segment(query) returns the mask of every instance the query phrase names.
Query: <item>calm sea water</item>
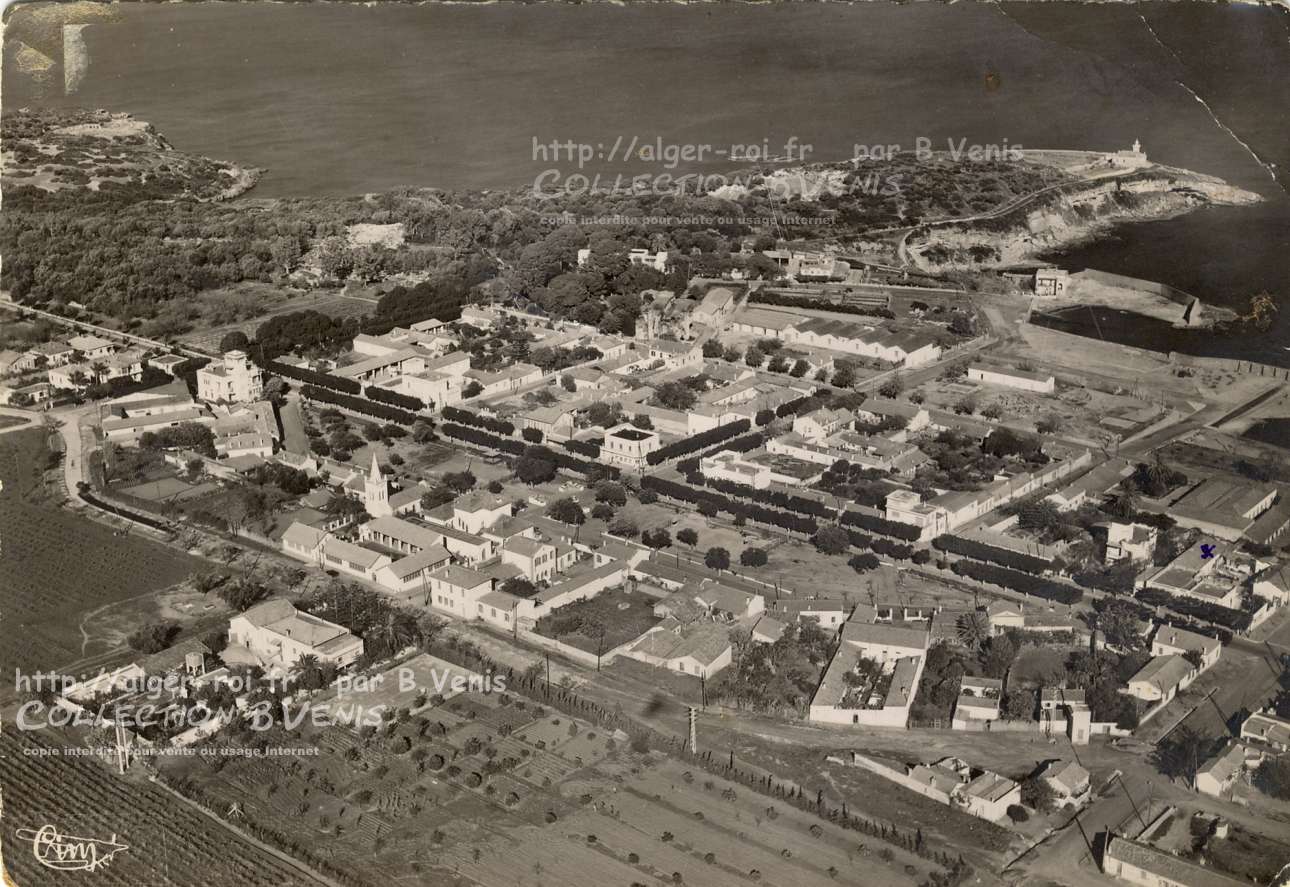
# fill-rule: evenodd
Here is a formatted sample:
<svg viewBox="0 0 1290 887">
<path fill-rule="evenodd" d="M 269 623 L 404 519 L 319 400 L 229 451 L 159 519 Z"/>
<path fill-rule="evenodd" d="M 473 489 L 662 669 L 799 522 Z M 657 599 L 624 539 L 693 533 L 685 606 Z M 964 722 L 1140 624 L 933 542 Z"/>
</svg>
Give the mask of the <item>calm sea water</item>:
<svg viewBox="0 0 1290 887">
<path fill-rule="evenodd" d="M 257 195 L 343 195 L 407 186 L 510 188 L 524 185 L 548 167 L 577 173 L 576 164 L 534 157 L 534 141 L 569 140 L 608 147 L 618 138 L 709 145 L 769 144 L 775 154 L 792 137 L 813 147 L 812 159 L 845 159 L 856 144 L 913 147 L 920 136 L 939 148 L 955 143 L 1110 149 L 1140 140 L 1153 159 L 1213 174 L 1268 195 L 1269 203 L 1255 209 L 1207 210 L 1177 220 L 1125 227 L 1115 239 L 1070 252 L 1061 261 L 1166 281 L 1212 301 L 1237 305 L 1263 287 L 1290 299 L 1290 197 L 1179 81 L 1191 84 L 1262 157 L 1290 171 L 1290 119 L 1269 109 L 1290 107 L 1290 59 L 1284 24 L 1270 10 L 1141 4 L 1128 9 L 1087 4 L 779 6 L 301 5 L 294 4 L 120 4 L 118 20 L 83 29 L 90 60 L 78 92 L 69 96 L 16 72 L 14 27 L 4 48 L 7 104 L 100 107 L 128 111 L 155 124 L 178 148 L 268 168 Z M 584 173 L 663 171 L 657 165 L 592 162 Z"/>
</svg>

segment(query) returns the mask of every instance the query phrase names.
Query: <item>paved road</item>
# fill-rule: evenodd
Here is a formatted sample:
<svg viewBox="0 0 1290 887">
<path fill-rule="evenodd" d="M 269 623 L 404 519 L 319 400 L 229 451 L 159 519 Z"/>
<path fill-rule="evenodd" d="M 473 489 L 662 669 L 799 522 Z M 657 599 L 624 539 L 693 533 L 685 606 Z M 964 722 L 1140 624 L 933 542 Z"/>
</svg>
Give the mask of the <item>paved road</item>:
<svg viewBox="0 0 1290 887">
<path fill-rule="evenodd" d="M 0 416 L 9 417 L 24 420 L 21 424 L 0 428 L 0 434 L 13 432 L 38 426 L 42 424 L 42 414 L 27 410 L 5 407 L 0 407 Z"/>
<path fill-rule="evenodd" d="M 79 486 L 81 482 L 89 482 L 85 461 L 92 450 L 85 445 L 82 421 L 86 412 L 96 410 L 96 406 L 64 412 L 57 414 L 59 432 L 63 438 L 64 448 L 63 470 L 65 483 L 68 494 L 68 506 L 81 509 L 86 504 L 79 498 Z"/>
<path fill-rule="evenodd" d="M 168 343 L 135 335 L 84 321 L 70 319 L 44 310 L 8 302 L 0 302 L 0 309 L 35 315 L 67 328 L 80 332 L 92 332 L 114 340 L 122 340 L 133 344 L 170 351 L 177 350 L 191 357 L 210 358 L 211 354 L 196 350 L 186 346 Z"/>
</svg>

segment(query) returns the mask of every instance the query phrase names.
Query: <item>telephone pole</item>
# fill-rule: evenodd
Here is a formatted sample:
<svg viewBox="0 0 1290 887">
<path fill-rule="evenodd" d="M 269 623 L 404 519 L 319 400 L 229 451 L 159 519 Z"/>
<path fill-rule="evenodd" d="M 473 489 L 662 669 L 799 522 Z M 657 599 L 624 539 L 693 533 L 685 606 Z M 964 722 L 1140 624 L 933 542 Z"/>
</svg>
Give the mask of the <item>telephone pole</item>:
<svg viewBox="0 0 1290 887">
<path fill-rule="evenodd" d="M 688 744 L 688 749 L 691 754 L 698 755 L 697 740 L 697 717 L 698 709 L 692 705 L 688 710 L 689 733 Z"/>
</svg>

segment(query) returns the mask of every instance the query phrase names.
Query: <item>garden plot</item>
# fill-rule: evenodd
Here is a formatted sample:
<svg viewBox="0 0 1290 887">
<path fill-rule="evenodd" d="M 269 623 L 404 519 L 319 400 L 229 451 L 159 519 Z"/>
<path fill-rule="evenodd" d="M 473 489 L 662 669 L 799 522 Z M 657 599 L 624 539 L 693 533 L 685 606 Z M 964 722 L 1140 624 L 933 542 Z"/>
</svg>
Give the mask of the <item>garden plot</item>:
<svg viewBox="0 0 1290 887">
<path fill-rule="evenodd" d="M 779 800 L 762 795 L 743 785 L 712 776 L 698 770 L 688 771 L 682 762 L 669 760 L 659 767 L 644 772 L 612 801 L 619 808 L 664 810 L 685 821 L 684 830 L 670 829 L 675 835 L 703 852 L 721 854 L 721 850 L 699 844 L 701 834 L 713 842 L 736 843 L 751 853 L 766 853 L 771 859 L 790 860 L 799 865 L 806 860 L 819 876 L 828 876 L 830 867 L 840 872 L 881 869 L 884 883 L 919 883 L 934 867 L 915 855 L 858 832 L 843 829 Z M 640 814 L 643 821 L 656 826 L 664 820 L 658 812 Z"/>
<path fill-rule="evenodd" d="M 653 612 L 654 599 L 646 595 L 635 594 L 625 589 L 617 588 L 604 591 L 591 598 L 583 599 L 559 607 L 538 620 L 535 629 L 537 633 L 593 654 L 606 652 L 639 637 L 661 621 Z"/>
<path fill-rule="evenodd" d="M 181 500 L 197 498 L 217 491 L 221 488 L 218 483 L 211 481 L 195 484 L 191 484 L 176 476 L 166 476 L 131 486 L 119 488 L 119 492 L 137 499 L 149 501 Z"/>
</svg>

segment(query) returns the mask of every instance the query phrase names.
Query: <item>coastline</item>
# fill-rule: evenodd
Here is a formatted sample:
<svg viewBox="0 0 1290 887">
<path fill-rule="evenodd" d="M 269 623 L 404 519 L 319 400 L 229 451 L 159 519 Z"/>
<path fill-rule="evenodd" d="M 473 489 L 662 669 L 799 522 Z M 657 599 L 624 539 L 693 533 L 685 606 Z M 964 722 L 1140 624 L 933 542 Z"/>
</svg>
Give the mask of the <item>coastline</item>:
<svg viewBox="0 0 1290 887">
<path fill-rule="evenodd" d="M 245 167 L 235 164 L 227 164 L 225 170 L 234 180 L 223 190 L 218 194 L 205 198 L 198 198 L 199 200 L 216 201 L 228 201 L 240 197 L 255 187 L 267 170 L 262 168 L 254 167 Z"/>
<path fill-rule="evenodd" d="M 1086 188 L 1056 194 L 1037 208 L 1018 209 L 996 217 L 926 228 L 917 242 L 909 243 L 907 253 L 916 267 L 927 272 L 980 271 L 1034 262 L 1044 254 L 1072 249 L 1106 238 L 1116 226 L 1134 223 L 1167 221 L 1209 206 L 1251 206 L 1265 201 L 1264 197 L 1205 174 L 1168 167 L 1153 167 L 1146 171 L 1155 176 L 1126 182 L 1089 181 Z"/>
</svg>

